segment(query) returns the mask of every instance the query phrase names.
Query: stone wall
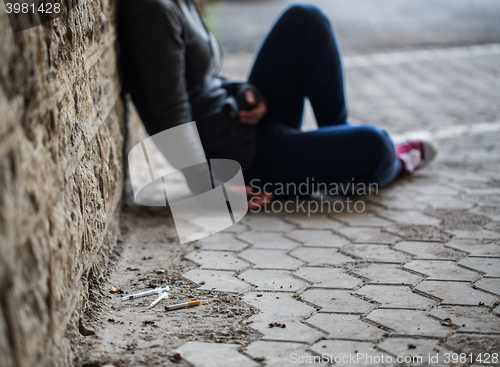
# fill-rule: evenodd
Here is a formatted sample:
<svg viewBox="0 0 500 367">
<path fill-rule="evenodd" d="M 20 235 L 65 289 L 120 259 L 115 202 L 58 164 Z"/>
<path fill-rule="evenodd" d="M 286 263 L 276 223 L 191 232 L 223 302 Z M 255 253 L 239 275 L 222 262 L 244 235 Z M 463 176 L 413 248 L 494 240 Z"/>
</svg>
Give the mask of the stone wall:
<svg viewBox="0 0 500 367">
<path fill-rule="evenodd" d="M 125 133 L 125 115 L 120 96 L 121 91 L 116 62 L 116 0 L 82 0 L 69 13 L 49 23 L 13 34 L 3 4 L 0 4 L 0 306 L 0 363 L 1 367 L 20 366 L 61 366 L 71 364 L 71 346 L 68 338 L 79 331 L 84 334 L 89 332 L 82 323 L 81 314 L 88 309 L 93 287 L 100 281 L 115 240 L 117 218 L 123 183 L 123 145 Z"/>
</svg>

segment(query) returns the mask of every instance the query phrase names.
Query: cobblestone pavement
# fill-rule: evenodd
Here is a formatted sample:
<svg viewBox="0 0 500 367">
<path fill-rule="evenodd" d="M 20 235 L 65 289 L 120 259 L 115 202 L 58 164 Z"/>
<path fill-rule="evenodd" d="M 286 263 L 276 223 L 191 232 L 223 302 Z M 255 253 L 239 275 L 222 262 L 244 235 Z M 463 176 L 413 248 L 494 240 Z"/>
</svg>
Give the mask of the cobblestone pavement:
<svg viewBox="0 0 500 367">
<path fill-rule="evenodd" d="M 200 248 L 185 256 L 200 266 L 182 275 L 203 289 L 240 294 L 245 301 L 260 311 L 245 322 L 262 334 L 261 339 L 245 346 L 190 341 L 179 348 L 184 359 L 196 366 L 270 366 L 305 365 L 315 356 L 346 357 L 337 365 L 402 365 L 396 358 L 423 357 L 406 365 L 456 365 L 480 364 L 476 359 L 500 354 L 500 56 L 495 45 L 478 54 L 471 48 L 449 50 L 433 55 L 400 54 L 396 60 L 391 55 L 348 59 L 346 73 L 352 121 L 368 121 L 386 129 L 400 139 L 414 135 L 434 138 L 440 149 L 436 162 L 412 177 L 398 182 L 376 195 L 358 198 L 366 209 L 361 213 L 336 212 L 337 208 L 308 216 L 302 212 L 252 213 L 227 231 L 199 241 Z M 236 56 L 227 60 L 227 73 L 242 77 L 251 60 Z M 358 354 L 366 358 L 355 363 L 347 358 Z M 457 355 L 445 353 L 466 353 L 468 358 L 456 361 Z M 307 118 L 307 127 L 313 128 L 310 113 Z"/>
</svg>

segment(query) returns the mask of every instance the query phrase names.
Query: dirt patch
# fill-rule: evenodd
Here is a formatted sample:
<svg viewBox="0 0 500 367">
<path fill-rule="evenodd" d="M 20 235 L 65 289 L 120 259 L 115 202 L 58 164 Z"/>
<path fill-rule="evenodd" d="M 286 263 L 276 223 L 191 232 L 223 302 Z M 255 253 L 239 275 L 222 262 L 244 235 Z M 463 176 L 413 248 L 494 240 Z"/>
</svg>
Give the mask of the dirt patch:
<svg viewBox="0 0 500 367">
<path fill-rule="evenodd" d="M 126 210 L 122 215 L 122 236 L 123 250 L 101 292 L 101 304 L 83 321 L 87 328 L 95 332 L 95 335 L 82 336 L 76 353 L 75 366 L 99 366 L 109 364 L 116 366 L 183 366 L 188 364 L 175 356 L 174 350 L 189 341 L 199 341 L 223 343 L 234 343 L 245 345 L 260 338 L 259 333 L 247 326 L 246 319 L 259 311 L 242 301 L 240 295 L 198 290 L 197 285 L 183 278 L 182 274 L 198 266 L 183 257 L 187 253 L 196 249 L 196 244 L 180 245 L 176 240 L 176 234 L 169 211 L 141 210 Z M 121 301 L 124 295 L 151 289 L 166 285 L 170 286 L 169 297 L 151 309 L 147 306 L 156 299 L 156 295 L 125 301 Z M 190 301 L 201 300 L 200 306 L 165 312 L 165 305 Z M 116 293 L 110 293 L 111 286 L 116 288 Z"/>
</svg>

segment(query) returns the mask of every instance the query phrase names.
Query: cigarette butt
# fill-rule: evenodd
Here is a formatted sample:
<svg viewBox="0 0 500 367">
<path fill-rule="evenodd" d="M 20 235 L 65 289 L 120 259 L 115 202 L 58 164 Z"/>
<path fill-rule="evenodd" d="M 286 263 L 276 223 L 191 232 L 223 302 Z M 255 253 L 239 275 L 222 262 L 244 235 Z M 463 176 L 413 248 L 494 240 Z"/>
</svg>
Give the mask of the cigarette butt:
<svg viewBox="0 0 500 367">
<path fill-rule="evenodd" d="M 168 311 L 185 308 L 190 307 L 197 306 L 201 304 L 201 301 L 199 300 L 195 301 L 194 301 L 177 304 L 168 306 L 165 307 L 165 310 Z"/>
</svg>

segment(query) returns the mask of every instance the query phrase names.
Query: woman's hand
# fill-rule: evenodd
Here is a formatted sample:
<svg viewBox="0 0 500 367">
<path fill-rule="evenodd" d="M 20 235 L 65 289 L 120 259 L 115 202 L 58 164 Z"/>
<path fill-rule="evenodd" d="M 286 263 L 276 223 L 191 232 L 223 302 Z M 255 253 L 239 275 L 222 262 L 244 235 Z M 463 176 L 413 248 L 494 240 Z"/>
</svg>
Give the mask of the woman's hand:
<svg viewBox="0 0 500 367">
<path fill-rule="evenodd" d="M 248 186 L 246 186 L 247 195 L 248 199 L 248 209 L 251 210 L 257 210 L 263 207 L 268 203 L 270 203 L 273 198 L 273 194 L 271 193 L 267 193 L 262 191 L 256 194 L 252 193 L 252 188 Z"/>
<path fill-rule="evenodd" d="M 245 92 L 245 98 L 247 102 L 251 107 L 256 106 L 250 110 L 246 111 L 239 111 L 239 118 L 241 123 L 250 124 L 257 124 L 267 112 L 267 108 L 266 104 L 262 101 L 258 102 L 255 95 L 253 91 L 249 90 Z"/>
<path fill-rule="evenodd" d="M 270 203 L 273 198 L 273 193 L 267 193 L 262 191 L 254 194 L 250 186 L 235 186 L 226 188 L 234 194 L 246 194 L 247 198 L 248 210 L 257 210 L 263 207 L 268 203 Z"/>
</svg>

